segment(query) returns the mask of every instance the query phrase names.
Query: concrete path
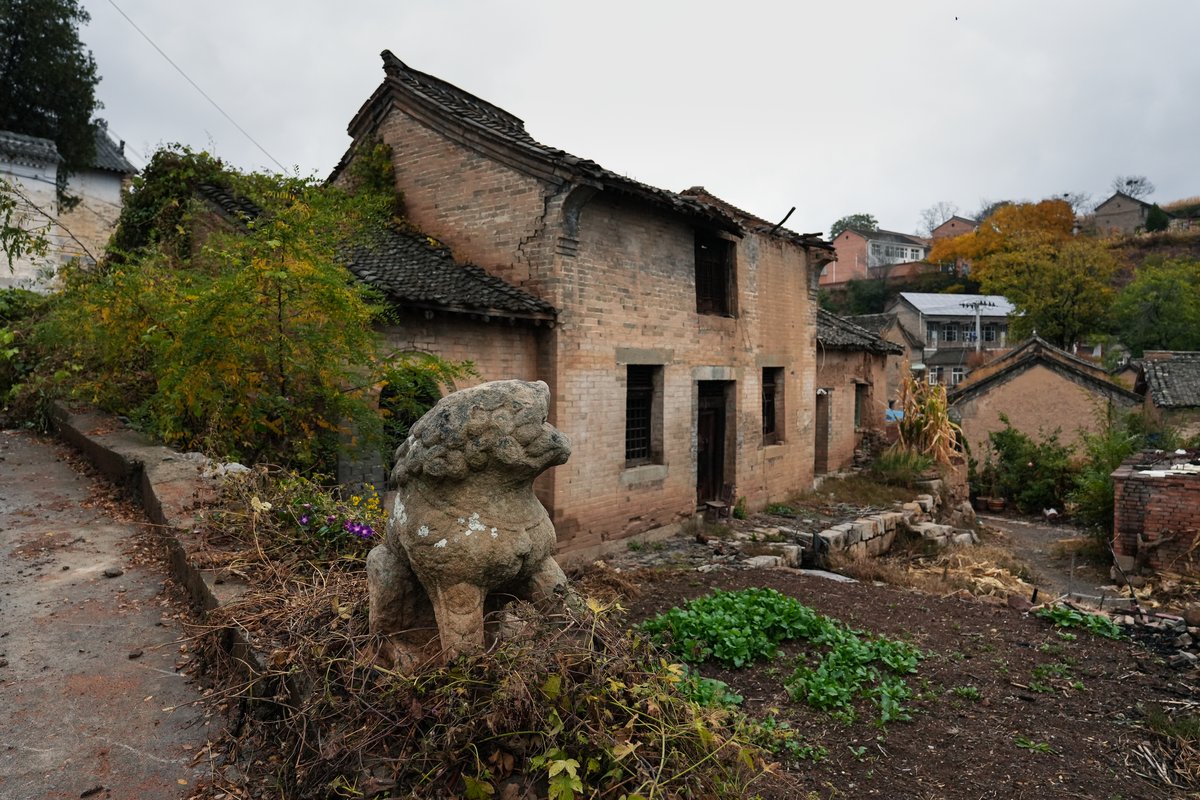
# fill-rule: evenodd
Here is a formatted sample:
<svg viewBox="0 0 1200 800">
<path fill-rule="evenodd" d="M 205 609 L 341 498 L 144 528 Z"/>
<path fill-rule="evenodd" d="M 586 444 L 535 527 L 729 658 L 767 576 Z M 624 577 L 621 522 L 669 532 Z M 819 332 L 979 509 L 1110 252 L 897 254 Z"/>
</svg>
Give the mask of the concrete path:
<svg viewBox="0 0 1200 800">
<path fill-rule="evenodd" d="M 144 517 L 106 508 L 92 480 L 79 474 L 66 458 L 71 451 L 61 444 L 16 431 L 0 430 L 0 798 L 7 800 L 47 800 L 62 798 L 184 798 L 207 769 L 206 759 L 199 758 L 217 721 L 206 717 L 195 702 L 200 692 L 178 671 L 190 658 L 180 650 L 186 635 L 162 592 L 167 579 L 159 562 L 136 548 Z"/>
</svg>

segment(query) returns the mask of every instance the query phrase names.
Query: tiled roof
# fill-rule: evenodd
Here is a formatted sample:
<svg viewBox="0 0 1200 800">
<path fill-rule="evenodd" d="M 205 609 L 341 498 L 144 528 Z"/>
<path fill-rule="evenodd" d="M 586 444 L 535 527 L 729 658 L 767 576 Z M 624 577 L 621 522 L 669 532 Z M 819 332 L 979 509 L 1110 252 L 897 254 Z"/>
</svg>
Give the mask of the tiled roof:
<svg viewBox="0 0 1200 800">
<path fill-rule="evenodd" d="M 967 379 L 949 391 L 949 400 L 955 402 L 985 392 L 988 388 L 1036 365 L 1044 366 L 1076 383 L 1132 405 L 1139 401 L 1139 396 L 1113 380 L 1100 366 L 1054 346 L 1035 334 L 1015 348 L 1000 355 L 971 372 Z"/>
<path fill-rule="evenodd" d="M 872 241 L 890 242 L 923 247 L 929 247 L 927 240 L 917 236 L 882 229 L 868 230 L 850 227 L 846 229 Z"/>
<path fill-rule="evenodd" d="M 1141 363 L 1146 388 L 1154 405 L 1163 408 L 1185 408 L 1200 407 L 1200 351 L 1148 351 Z"/>
<path fill-rule="evenodd" d="M 196 185 L 196 192 L 211 202 L 233 220 L 244 222 L 257 218 L 263 213 L 263 209 L 244 196 L 233 193 L 223 186 L 207 182 Z"/>
<path fill-rule="evenodd" d="M 824 309 L 818 309 L 817 320 L 817 341 L 827 349 L 867 351 L 884 354 L 901 354 L 905 351 L 898 345 L 881 339 L 878 335 Z"/>
<path fill-rule="evenodd" d="M 539 298 L 488 273 L 478 266 L 457 263 L 448 248 L 423 234 L 394 227 L 380 232 L 373 243 L 352 248 L 348 254 L 350 272 L 397 303 L 481 315 L 553 320 L 555 308 Z"/>
<path fill-rule="evenodd" d="M 103 127 L 98 127 L 95 137 L 95 152 L 92 164 L 94 168 L 118 173 L 124 175 L 131 175 L 138 171 L 125 157 L 123 153 L 123 142 L 119 145 L 112 140 Z"/>
<path fill-rule="evenodd" d="M 352 137 L 363 133 L 362 125 L 373 126 L 390 109 L 395 98 L 404 97 L 427 113 L 431 112 L 451 123 L 468 127 L 468 138 L 478 143 L 478 136 L 485 137 L 484 149 L 494 153 L 498 143 L 526 163 L 537 163 L 548 179 L 561 181 L 565 179 L 635 198 L 709 226 L 739 234 L 743 231 L 730 216 L 714 206 L 636 181 L 606 169 L 594 162 L 542 144 L 531 137 L 518 117 L 447 82 L 409 67 L 386 49 L 381 55 L 386 76 L 384 83 L 359 110 L 349 127 Z M 332 181 L 348 165 L 353 149 L 352 145 L 330 176 Z"/>
<path fill-rule="evenodd" d="M 1002 318 L 1014 313 L 1015 309 L 1005 296 L 998 295 L 954 294 L 901 292 L 898 296 L 906 301 L 919 311 L 928 316 L 974 316 L 974 309 L 964 305 L 981 301 L 992 304 L 980 307 L 980 316 L 987 318 Z"/>
<path fill-rule="evenodd" d="M 30 164 L 56 164 L 61 160 L 53 140 L 30 136 L 8 131 L 0 131 L 0 155 L 10 160 Z"/>
<path fill-rule="evenodd" d="M 880 313 L 878 314 L 854 315 L 843 317 L 848 321 L 873 333 L 878 334 L 884 330 L 894 319 L 893 315 Z"/>
<path fill-rule="evenodd" d="M 744 226 L 756 233 L 772 235 L 791 240 L 803 246 L 815 246 L 833 251 L 832 245 L 822 240 L 820 233 L 798 233 L 775 223 L 770 222 L 743 210 L 719 198 L 700 185 L 680 191 L 681 196 L 692 198 L 721 209 L 740 221 Z"/>
</svg>

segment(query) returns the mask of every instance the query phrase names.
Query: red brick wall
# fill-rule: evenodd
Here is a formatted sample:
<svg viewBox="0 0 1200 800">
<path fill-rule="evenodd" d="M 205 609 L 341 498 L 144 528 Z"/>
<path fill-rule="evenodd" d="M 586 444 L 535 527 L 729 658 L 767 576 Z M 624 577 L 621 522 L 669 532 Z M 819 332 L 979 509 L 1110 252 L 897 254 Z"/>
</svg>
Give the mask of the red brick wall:
<svg viewBox="0 0 1200 800">
<path fill-rule="evenodd" d="M 1145 453 L 1126 461 L 1113 474 L 1115 489 L 1114 550 L 1118 556 L 1136 557 L 1138 550 L 1137 538 L 1139 534 L 1146 543 L 1171 539 L 1150 551 L 1148 563 L 1153 568 L 1200 575 L 1200 475 L 1169 474 L 1165 476 L 1150 476 L 1137 468 L 1140 462 L 1152 460 Z"/>
<path fill-rule="evenodd" d="M 867 242 L 861 235 L 848 231 L 843 231 L 833 242 L 837 256 L 836 260 L 825 267 L 820 276 L 820 285 L 843 284 L 850 280 L 866 279 L 868 263 Z"/>
</svg>

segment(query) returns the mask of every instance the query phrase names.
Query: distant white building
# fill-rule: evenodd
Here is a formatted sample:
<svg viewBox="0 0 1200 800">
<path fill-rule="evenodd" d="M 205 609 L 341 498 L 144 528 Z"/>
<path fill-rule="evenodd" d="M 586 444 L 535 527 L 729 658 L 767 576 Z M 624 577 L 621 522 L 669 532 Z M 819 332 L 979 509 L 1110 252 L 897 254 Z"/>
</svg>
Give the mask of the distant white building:
<svg viewBox="0 0 1200 800">
<path fill-rule="evenodd" d="M 1008 318 L 1017 311 L 1003 295 L 950 294 L 903 292 L 895 297 L 884 312 L 896 318 L 899 324 L 920 347 L 914 346 L 910 353 L 911 370 L 915 373 L 923 373 L 929 383 L 943 383 L 953 386 L 964 380 L 972 368 L 1008 348 Z"/>
<path fill-rule="evenodd" d="M 89 264 L 102 257 L 121 210 L 121 192 L 137 169 L 123 156 L 123 144 L 114 143 L 102 126 L 96 136 L 96 150 L 91 167 L 70 176 L 67 193 L 81 200 L 66 212 L 59 208 L 56 193 L 56 182 L 61 159 L 52 140 L 0 130 L 0 178 L 10 185 L 17 202 L 17 223 L 28 229 L 44 229 L 50 245 L 45 257 L 21 257 L 9 265 L 7 257 L 0 253 L 0 287 L 47 288 L 58 268 L 77 257 Z"/>
</svg>

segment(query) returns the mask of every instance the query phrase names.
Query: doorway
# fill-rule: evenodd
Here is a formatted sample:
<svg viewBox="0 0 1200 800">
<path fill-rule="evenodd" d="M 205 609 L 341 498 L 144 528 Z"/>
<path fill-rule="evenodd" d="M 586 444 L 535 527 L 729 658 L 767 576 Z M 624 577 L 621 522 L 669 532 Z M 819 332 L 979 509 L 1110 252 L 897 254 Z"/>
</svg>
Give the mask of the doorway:
<svg viewBox="0 0 1200 800">
<path fill-rule="evenodd" d="M 733 381 L 698 381 L 697 443 L 697 500 L 699 504 L 714 500 L 729 501 L 724 496 L 724 488 L 727 481 L 726 461 L 727 447 L 726 439 L 729 431 L 728 416 L 730 405 L 729 397 Z"/>
<path fill-rule="evenodd" d="M 830 404 L 832 389 L 817 389 L 815 408 L 814 467 L 814 475 L 821 475 L 829 473 Z"/>
</svg>

